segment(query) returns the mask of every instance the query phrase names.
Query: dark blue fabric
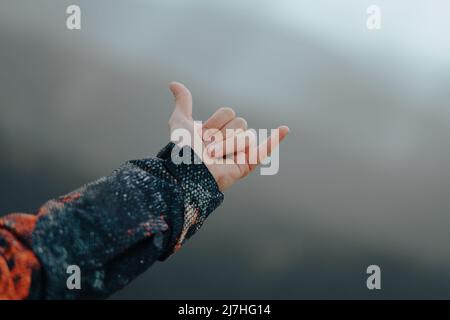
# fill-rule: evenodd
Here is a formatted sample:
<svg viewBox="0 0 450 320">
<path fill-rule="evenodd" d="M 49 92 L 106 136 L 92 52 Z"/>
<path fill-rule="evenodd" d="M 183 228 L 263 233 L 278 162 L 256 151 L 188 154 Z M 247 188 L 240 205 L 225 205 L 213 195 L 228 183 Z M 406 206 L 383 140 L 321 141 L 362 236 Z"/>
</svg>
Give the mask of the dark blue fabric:
<svg viewBox="0 0 450 320">
<path fill-rule="evenodd" d="M 224 198 L 214 179 L 204 164 L 176 164 L 171 161 L 170 155 L 175 145 L 171 143 L 159 153 L 157 158 L 129 161 L 109 175 L 85 186 L 63 197 L 48 202 L 38 211 L 35 227 L 31 235 L 30 245 L 40 264 L 40 270 L 33 280 L 32 291 L 29 296 L 56 299 L 105 298 L 123 287 L 147 269 L 156 261 L 165 259 L 188 238 L 197 231 L 208 215 L 219 206 Z M 69 275 L 66 271 L 69 265 L 78 265 L 81 270 L 81 290 L 69 290 L 65 284 Z M 195 156 L 190 148 L 185 148 L 179 152 L 190 152 Z"/>
</svg>

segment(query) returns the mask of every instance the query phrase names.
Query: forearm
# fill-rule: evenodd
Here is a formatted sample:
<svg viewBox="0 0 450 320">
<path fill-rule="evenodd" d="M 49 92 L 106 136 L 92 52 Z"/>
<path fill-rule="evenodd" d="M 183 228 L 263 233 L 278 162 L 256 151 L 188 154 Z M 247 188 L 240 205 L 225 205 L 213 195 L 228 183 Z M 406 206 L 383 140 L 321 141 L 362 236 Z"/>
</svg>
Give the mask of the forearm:
<svg viewBox="0 0 450 320">
<path fill-rule="evenodd" d="M 186 164 L 176 165 L 170 160 L 171 144 L 159 154 L 159 158 L 133 161 L 128 162 L 109 176 L 102 178 L 75 191 L 66 196 L 48 202 L 35 214 L 13 214 L 0 219 L 0 297 L 20 299 L 27 298 L 81 298 L 106 297 L 124 286 L 158 260 L 162 260 L 178 248 L 200 227 L 204 220 L 223 200 L 223 196 L 204 164 Z M 81 290 L 69 290 L 66 286 L 68 265 L 79 265 L 81 274 Z"/>
</svg>

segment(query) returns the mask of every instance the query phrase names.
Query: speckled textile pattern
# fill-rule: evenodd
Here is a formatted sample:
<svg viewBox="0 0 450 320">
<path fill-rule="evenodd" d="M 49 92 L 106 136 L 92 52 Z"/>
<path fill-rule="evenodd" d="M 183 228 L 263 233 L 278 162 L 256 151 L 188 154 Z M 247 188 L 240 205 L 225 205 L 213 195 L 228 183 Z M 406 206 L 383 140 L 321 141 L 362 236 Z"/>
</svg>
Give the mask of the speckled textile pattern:
<svg viewBox="0 0 450 320">
<path fill-rule="evenodd" d="M 0 299 L 80 299 L 105 298 L 126 285 L 158 260 L 163 260 L 183 245 L 201 226 L 210 213 L 218 207 L 224 198 L 214 179 L 204 164 L 195 164 L 196 155 L 189 147 L 179 148 L 170 142 L 155 158 L 129 161 L 108 176 L 88 184 L 69 194 L 47 202 L 34 214 L 12 213 L 0 219 Z M 67 267 L 71 265 L 78 265 L 81 271 L 81 290 L 68 290 L 66 283 L 68 276 Z M 189 152 L 193 164 L 176 164 L 171 161 L 171 152 Z"/>
</svg>

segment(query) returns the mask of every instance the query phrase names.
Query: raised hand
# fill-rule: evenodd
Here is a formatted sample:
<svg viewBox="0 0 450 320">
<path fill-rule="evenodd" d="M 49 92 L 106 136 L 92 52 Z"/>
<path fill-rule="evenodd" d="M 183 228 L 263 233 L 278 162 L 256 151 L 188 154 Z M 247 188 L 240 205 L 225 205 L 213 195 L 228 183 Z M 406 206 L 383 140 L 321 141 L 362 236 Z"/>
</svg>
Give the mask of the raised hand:
<svg viewBox="0 0 450 320">
<path fill-rule="evenodd" d="M 251 172 L 268 157 L 271 153 L 287 135 L 289 131 L 288 126 L 282 126 L 277 129 L 277 134 L 273 134 L 258 146 L 253 131 L 247 130 L 247 120 L 236 116 L 235 112 L 229 108 L 222 108 L 217 110 L 200 128 L 196 129 L 192 115 L 192 96 L 189 90 L 183 84 L 176 82 L 170 84 L 170 88 L 175 98 L 175 108 L 169 120 L 169 126 L 171 133 L 177 129 L 186 129 L 193 137 L 192 141 L 201 141 L 200 145 L 190 145 L 205 164 L 215 179 L 221 191 L 225 190 L 238 180 L 246 176 Z M 236 142 L 240 139 L 245 143 L 229 143 L 232 141 Z M 256 158 L 252 159 L 255 154 Z"/>
</svg>

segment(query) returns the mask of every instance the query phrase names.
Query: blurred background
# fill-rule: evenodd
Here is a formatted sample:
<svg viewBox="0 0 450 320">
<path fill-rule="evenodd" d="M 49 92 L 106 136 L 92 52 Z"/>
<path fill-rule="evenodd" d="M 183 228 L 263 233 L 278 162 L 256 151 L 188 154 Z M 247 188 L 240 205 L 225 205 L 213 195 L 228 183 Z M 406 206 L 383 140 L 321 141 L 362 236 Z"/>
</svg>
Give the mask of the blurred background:
<svg viewBox="0 0 450 320">
<path fill-rule="evenodd" d="M 381 31 L 368 31 L 366 8 L 374 2 L 362 0 L 270 0 L 127 0 L 71 0 L 0 0 L 0 212 L 34 212 L 42 203 L 108 173 L 127 160 L 152 156 L 168 141 L 167 121 L 174 103 L 166 85 L 172 80 L 182 81 L 193 91 L 195 118 L 204 120 L 218 107 L 231 106 L 255 128 L 272 128 L 286 123 L 292 131 L 280 150 L 280 172 L 274 176 L 254 175 L 227 191 L 224 204 L 210 217 L 201 231 L 178 253 L 165 262 L 157 264 L 112 298 L 139 299 L 260 298 L 450 298 L 450 39 L 450 1 L 375 0 L 381 11 Z M 82 30 L 66 30 L 66 8 L 75 3 L 82 9 Z M 369 291 L 366 287 L 366 267 L 372 264 L 380 265 L 382 290 Z"/>
</svg>

